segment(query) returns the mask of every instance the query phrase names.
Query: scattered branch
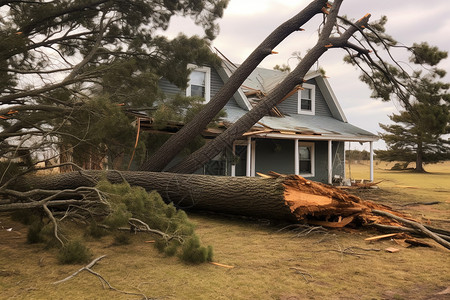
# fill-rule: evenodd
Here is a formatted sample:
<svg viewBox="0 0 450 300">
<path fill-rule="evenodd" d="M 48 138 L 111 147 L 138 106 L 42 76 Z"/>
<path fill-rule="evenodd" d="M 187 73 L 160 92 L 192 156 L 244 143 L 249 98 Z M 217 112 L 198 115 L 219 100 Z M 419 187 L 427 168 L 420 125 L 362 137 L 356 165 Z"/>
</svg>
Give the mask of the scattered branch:
<svg viewBox="0 0 450 300">
<path fill-rule="evenodd" d="M 309 283 L 309 280 L 306 278 L 309 277 L 312 281 L 313 277 L 313 276 L 305 271 L 304 269 L 297 267 L 292 267 L 288 268 L 291 269 L 295 271 L 295 273 L 302 275 L 303 279 L 307 282 L 305 283 Z"/>
<path fill-rule="evenodd" d="M 431 238 L 440 244 L 448 249 L 450 249 L 450 242 L 449 242 L 442 238 L 437 235 L 428 229 L 423 225 L 417 222 L 405 219 L 387 212 L 375 209 L 371 211 L 374 213 L 374 214 L 387 217 L 408 225 L 414 228 L 420 232 Z"/>
<path fill-rule="evenodd" d="M 106 285 L 109 289 L 117 292 L 129 295 L 134 295 L 141 296 L 145 299 L 150 299 L 145 295 L 146 294 L 123 291 L 113 287 L 105 278 L 98 273 L 92 270 L 91 268 L 99 261 L 105 257 L 107 255 L 103 255 L 91 261 L 88 265 L 87 265 L 78 270 L 69 276 L 61 280 L 51 283 L 55 285 L 68 281 L 83 271 L 87 271 L 92 274 L 96 276 L 101 280 L 102 284 Z"/>
</svg>

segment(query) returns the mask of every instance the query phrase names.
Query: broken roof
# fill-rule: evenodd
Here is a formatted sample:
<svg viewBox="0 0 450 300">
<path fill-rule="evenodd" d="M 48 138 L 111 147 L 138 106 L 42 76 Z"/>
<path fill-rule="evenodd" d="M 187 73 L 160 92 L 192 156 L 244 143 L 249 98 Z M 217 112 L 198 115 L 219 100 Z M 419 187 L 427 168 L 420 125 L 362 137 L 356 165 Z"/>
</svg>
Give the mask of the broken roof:
<svg viewBox="0 0 450 300">
<path fill-rule="evenodd" d="M 338 120 L 334 118 L 325 116 L 309 115 L 289 115 L 291 116 L 277 117 L 265 116 L 257 123 L 253 127 L 249 134 L 253 131 L 259 136 L 284 138 L 280 135 L 286 135 L 286 138 L 291 138 L 295 135 L 301 135 L 301 139 L 327 139 L 331 138 L 335 140 L 358 141 L 373 141 L 378 139 L 377 136 L 365 130 L 343 121 Z M 235 107 L 226 107 L 227 115 L 224 122 L 234 123 L 247 112 L 245 110 Z"/>
</svg>

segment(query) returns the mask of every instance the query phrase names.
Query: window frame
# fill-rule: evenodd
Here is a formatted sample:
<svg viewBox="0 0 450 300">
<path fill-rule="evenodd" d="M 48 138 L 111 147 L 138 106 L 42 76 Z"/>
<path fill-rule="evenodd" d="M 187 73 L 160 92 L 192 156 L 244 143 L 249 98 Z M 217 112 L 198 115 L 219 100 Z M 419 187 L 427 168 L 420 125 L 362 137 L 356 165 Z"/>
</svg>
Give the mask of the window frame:
<svg viewBox="0 0 450 300">
<path fill-rule="evenodd" d="M 188 66 L 187 66 L 190 71 L 194 71 L 201 72 L 205 73 L 205 94 L 204 99 L 205 99 L 204 103 L 208 103 L 210 101 L 211 95 L 211 67 L 199 66 L 192 64 L 188 64 Z M 186 96 L 191 96 L 191 80 L 189 75 L 188 81 L 188 85 L 186 89 Z"/>
<path fill-rule="evenodd" d="M 303 176 L 304 177 L 314 177 L 315 175 L 315 143 L 311 142 L 300 142 L 299 140 L 298 145 L 299 158 L 298 156 L 299 161 L 298 163 L 299 165 L 299 175 Z M 301 173 L 300 170 L 300 159 L 301 161 L 300 152 L 300 147 L 309 147 L 310 149 L 310 153 L 311 157 L 310 162 L 311 160 L 311 172 L 309 173 Z"/>
<path fill-rule="evenodd" d="M 301 108 L 302 95 L 301 94 L 302 90 L 299 90 L 298 93 L 298 106 L 297 108 L 298 114 L 313 115 L 315 115 L 315 104 L 316 100 L 315 93 L 315 85 L 305 83 L 301 86 L 305 89 L 309 89 L 311 92 L 310 91 L 311 97 L 312 98 L 307 100 L 311 100 L 311 110 L 305 110 Z"/>
</svg>

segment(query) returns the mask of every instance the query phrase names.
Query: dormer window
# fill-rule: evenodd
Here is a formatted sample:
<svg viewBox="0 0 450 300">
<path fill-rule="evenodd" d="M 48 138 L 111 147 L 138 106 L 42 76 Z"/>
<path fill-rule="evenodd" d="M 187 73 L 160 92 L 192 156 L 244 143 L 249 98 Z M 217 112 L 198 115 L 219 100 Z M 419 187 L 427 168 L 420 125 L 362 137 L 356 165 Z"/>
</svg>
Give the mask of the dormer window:
<svg viewBox="0 0 450 300">
<path fill-rule="evenodd" d="M 304 84 L 302 85 L 303 89 L 299 91 L 298 96 L 299 97 L 298 102 L 298 113 L 301 114 L 309 114 L 314 115 L 315 113 L 315 86 L 310 84 Z"/>
<path fill-rule="evenodd" d="M 200 67 L 191 64 L 187 66 L 191 71 L 189 78 L 188 86 L 186 90 L 186 96 L 196 96 L 205 98 L 205 103 L 209 102 L 210 100 L 211 75 L 211 71 L 209 67 Z"/>
</svg>

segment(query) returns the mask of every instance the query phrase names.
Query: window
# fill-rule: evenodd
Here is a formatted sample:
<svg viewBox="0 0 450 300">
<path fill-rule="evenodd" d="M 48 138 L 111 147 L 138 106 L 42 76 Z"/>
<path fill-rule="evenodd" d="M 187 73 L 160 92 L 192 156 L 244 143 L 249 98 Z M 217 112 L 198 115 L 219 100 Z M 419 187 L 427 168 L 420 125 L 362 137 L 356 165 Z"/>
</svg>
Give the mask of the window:
<svg viewBox="0 0 450 300">
<path fill-rule="evenodd" d="M 298 107 L 298 113 L 301 114 L 309 114 L 314 115 L 315 113 L 315 86 L 310 84 L 305 84 L 302 85 L 304 89 L 299 91 L 298 96 L 299 96 Z"/>
<path fill-rule="evenodd" d="M 205 98 L 205 103 L 209 102 L 210 98 L 210 81 L 211 75 L 209 67 L 199 67 L 191 64 L 187 67 L 192 70 L 189 76 L 188 86 L 186 90 L 186 96 L 196 96 Z"/>
<path fill-rule="evenodd" d="M 299 143 L 299 174 L 303 176 L 314 176 L 314 143 Z"/>
</svg>

